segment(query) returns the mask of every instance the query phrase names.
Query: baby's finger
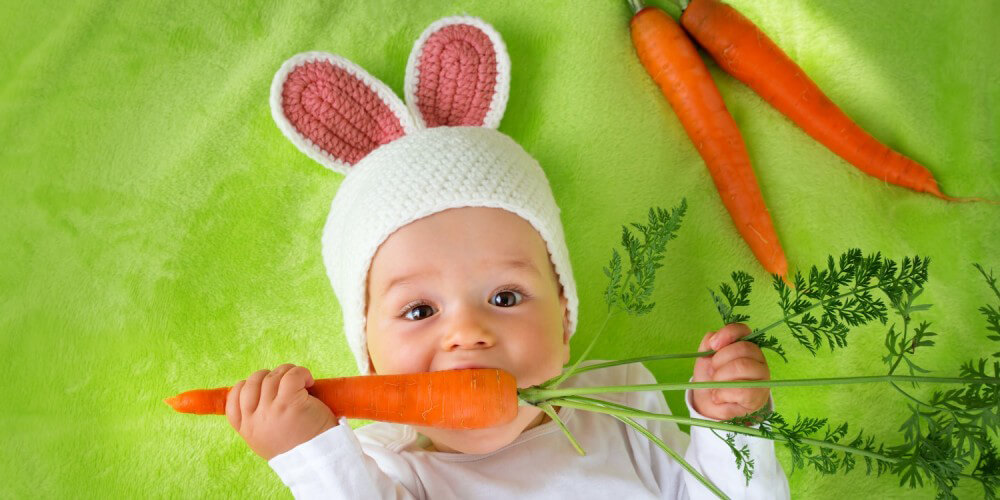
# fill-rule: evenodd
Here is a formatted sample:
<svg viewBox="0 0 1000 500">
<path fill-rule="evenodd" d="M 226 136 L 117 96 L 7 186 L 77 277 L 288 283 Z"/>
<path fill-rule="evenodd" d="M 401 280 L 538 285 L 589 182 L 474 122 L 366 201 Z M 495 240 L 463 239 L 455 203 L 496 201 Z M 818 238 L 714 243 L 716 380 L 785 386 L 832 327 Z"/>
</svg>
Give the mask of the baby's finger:
<svg viewBox="0 0 1000 500">
<path fill-rule="evenodd" d="M 246 381 L 245 385 L 242 387 L 240 395 L 240 405 L 243 416 L 247 417 L 255 411 L 258 405 L 260 397 L 261 384 L 263 379 L 270 370 L 259 370 L 251 375 Z"/>
<path fill-rule="evenodd" d="M 692 381 L 696 382 L 703 381 L 708 381 L 712 380 L 712 376 L 711 357 L 700 357 L 695 360 L 695 362 Z M 708 350 L 708 341 L 715 332 L 710 332 L 705 335 L 700 344 L 698 350 L 699 352 Z"/>
<path fill-rule="evenodd" d="M 732 360 L 716 369 L 713 376 L 713 381 L 752 380 L 769 380 L 769 370 L 766 364 L 751 358 L 741 357 Z"/>
<path fill-rule="evenodd" d="M 752 411 L 747 409 L 740 405 L 729 403 L 724 403 L 716 406 L 714 417 L 720 420 L 726 420 L 747 415 L 748 413 L 752 413 Z"/>
<path fill-rule="evenodd" d="M 709 343 L 709 347 L 717 351 L 723 347 L 739 340 L 743 337 L 748 335 L 752 332 L 747 326 L 741 323 L 732 323 L 726 325 L 715 333 Z"/>
<path fill-rule="evenodd" d="M 289 401 L 299 391 L 313 385 L 314 380 L 310 372 L 307 368 L 300 366 L 295 366 L 286 373 L 282 378 L 279 386 L 277 399 L 284 401 Z"/>
<path fill-rule="evenodd" d="M 717 332 L 707 332 L 699 345 L 698 350 L 699 352 L 706 351 L 711 349 L 709 344 L 711 339 L 715 334 Z"/>
<path fill-rule="evenodd" d="M 739 341 L 728 345 L 718 350 L 719 351 L 710 358 L 714 369 L 718 369 L 736 358 L 749 358 L 766 364 L 766 360 L 759 347 L 751 342 L 743 341 Z"/>
<path fill-rule="evenodd" d="M 225 412 L 228 420 L 232 427 L 238 431 L 240 430 L 242 419 L 239 403 L 239 397 L 241 389 L 246 382 L 242 380 L 231 388 L 227 395 L 225 407 Z"/>
<path fill-rule="evenodd" d="M 263 378 L 261 385 L 261 390 L 259 408 L 267 408 L 277 395 L 278 387 L 281 379 L 284 374 L 295 365 L 291 364 L 281 364 Z"/>
<path fill-rule="evenodd" d="M 755 411 L 764 406 L 768 399 L 769 395 L 769 389 L 765 388 L 731 388 L 727 389 L 717 389 L 713 395 L 713 403 L 720 404 L 734 404 L 746 409 L 747 413 Z"/>
</svg>

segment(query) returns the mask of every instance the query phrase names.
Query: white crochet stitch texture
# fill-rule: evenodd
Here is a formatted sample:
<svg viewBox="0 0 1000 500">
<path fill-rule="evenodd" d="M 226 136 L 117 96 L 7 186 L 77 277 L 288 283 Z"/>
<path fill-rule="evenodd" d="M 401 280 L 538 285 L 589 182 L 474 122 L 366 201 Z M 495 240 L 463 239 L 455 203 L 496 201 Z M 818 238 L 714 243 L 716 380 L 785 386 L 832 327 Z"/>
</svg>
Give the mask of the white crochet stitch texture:
<svg viewBox="0 0 1000 500">
<path fill-rule="evenodd" d="M 471 206 L 503 208 L 530 222 L 544 240 L 567 301 L 570 336 L 576 330 L 578 298 L 570 260 L 557 205 L 546 177 L 538 162 L 511 138 L 491 128 L 469 126 L 422 129 L 377 148 L 354 166 L 342 183 L 332 203 L 322 237 L 322 252 L 327 273 L 342 308 L 345 335 L 361 374 L 369 374 L 365 313 L 367 275 L 375 251 L 393 232 L 411 222 L 446 209 Z"/>
</svg>

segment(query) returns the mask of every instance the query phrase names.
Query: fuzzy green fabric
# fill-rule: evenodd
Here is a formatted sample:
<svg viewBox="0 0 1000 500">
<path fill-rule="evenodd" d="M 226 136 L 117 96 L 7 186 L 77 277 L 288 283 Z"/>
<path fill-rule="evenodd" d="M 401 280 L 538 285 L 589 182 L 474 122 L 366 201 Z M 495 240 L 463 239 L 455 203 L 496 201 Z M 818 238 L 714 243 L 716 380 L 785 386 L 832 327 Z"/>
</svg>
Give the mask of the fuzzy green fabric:
<svg viewBox="0 0 1000 500">
<path fill-rule="evenodd" d="M 319 50 L 343 54 L 402 94 L 405 62 L 414 41 L 428 24 L 448 15 L 473 14 L 494 25 L 506 40 L 513 67 L 510 99 L 500 130 L 516 139 L 543 164 L 560 207 L 580 294 L 579 329 L 573 343 L 577 355 L 604 319 L 605 266 L 626 222 L 643 221 L 650 206 L 672 207 L 686 196 L 690 211 L 659 272 L 651 315 L 612 320 L 594 355 L 605 359 L 694 350 L 705 332 L 721 326 L 708 292 L 735 270 L 747 270 L 757 279 L 751 325 L 773 321 L 778 311 L 766 275 L 736 232 L 701 160 L 669 106 L 633 54 L 625 1 L 586 2 L 372 1 L 269 3 L 241 9 L 228 2 L 1 2 L 0 12 L 0 211 L 0 402 L 0 498 L 291 496 L 263 460 L 254 455 L 223 418 L 175 414 L 161 400 L 182 390 L 233 384 L 255 370 L 289 362 L 309 366 L 317 377 L 353 375 L 356 368 L 341 333 L 341 314 L 321 262 L 319 234 L 341 179 L 297 151 L 273 124 L 268 105 L 269 84 L 282 62 L 297 52 Z M 990 0 L 954 2 L 842 0 L 730 0 L 780 45 L 853 119 L 890 146 L 930 167 L 946 194 L 1000 199 L 1000 65 L 996 65 L 1000 3 Z M 990 297 L 972 262 L 1000 270 L 1000 207 L 981 203 L 948 203 L 867 177 L 810 138 L 748 89 L 710 64 L 711 71 L 742 132 L 792 269 L 801 269 L 854 246 L 896 258 L 917 254 L 933 258 L 923 319 L 933 322 L 939 346 L 919 358 L 942 376 L 989 347 L 980 308 Z M 893 443 L 907 407 L 899 395 L 885 385 L 773 390 L 778 411 L 850 422 Z M 773 379 L 882 373 L 884 326 L 855 331 L 847 349 L 812 357 L 782 332 L 791 362 L 769 356 Z M 796 498 L 933 498 L 933 489 L 900 490 L 894 477 L 873 478 L 857 470 L 845 477 L 799 471 L 789 479 Z M 649 363 L 660 381 L 687 381 L 692 362 Z M 686 413 L 680 392 L 667 397 L 675 413 Z M 963 484 L 959 497 L 979 497 L 976 484 Z M 779 446 L 779 459 L 790 472 L 790 456 Z"/>
</svg>

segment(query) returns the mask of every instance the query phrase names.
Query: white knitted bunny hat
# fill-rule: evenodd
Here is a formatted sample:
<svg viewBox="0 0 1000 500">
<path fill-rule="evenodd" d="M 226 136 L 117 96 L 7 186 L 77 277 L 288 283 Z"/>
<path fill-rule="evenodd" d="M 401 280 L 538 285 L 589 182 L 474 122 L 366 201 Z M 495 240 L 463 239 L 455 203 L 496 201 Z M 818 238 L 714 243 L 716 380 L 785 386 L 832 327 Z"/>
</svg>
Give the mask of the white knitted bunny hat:
<svg viewBox="0 0 1000 500">
<path fill-rule="evenodd" d="M 383 241 L 396 230 L 413 221 L 450 208 L 473 206 L 504 208 L 530 222 L 544 240 L 568 303 L 570 336 L 576 329 L 578 298 L 558 209 L 545 174 L 537 161 L 512 139 L 497 130 L 509 96 L 510 60 L 501 36 L 492 26 L 475 17 L 449 17 L 434 22 L 421 34 L 410 55 L 405 76 L 406 105 L 383 83 L 343 57 L 322 52 L 301 53 L 287 60 L 274 77 L 270 97 L 271 113 L 279 128 L 301 151 L 329 169 L 346 175 L 331 205 L 322 240 L 323 257 L 329 279 L 342 308 L 345 334 L 361 374 L 369 374 L 365 321 L 367 275 L 373 256 Z"/>
</svg>

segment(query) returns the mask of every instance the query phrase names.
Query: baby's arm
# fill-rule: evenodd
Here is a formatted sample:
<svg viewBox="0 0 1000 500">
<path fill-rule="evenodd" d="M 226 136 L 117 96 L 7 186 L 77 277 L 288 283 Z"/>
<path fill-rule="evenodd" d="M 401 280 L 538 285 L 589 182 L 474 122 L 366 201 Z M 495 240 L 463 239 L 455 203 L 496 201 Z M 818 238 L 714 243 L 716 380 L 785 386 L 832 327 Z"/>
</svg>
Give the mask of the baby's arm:
<svg viewBox="0 0 1000 500">
<path fill-rule="evenodd" d="M 363 452 L 360 443 L 344 417 L 339 423 L 329 408 L 305 390 L 315 382 L 309 371 L 303 367 L 285 364 L 272 371 L 261 370 L 235 385 L 227 397 L 226 412 L 228 420 L 255 453 L 264 458 L 297 498 L 415 498 L 403 485 L 386 474 L 374 460 Z M 405 476 L 406 463 L 398 463 L 396 468 Z"/>
<path fill-rule="evenodd" d="M 775 455 L 773 441 L 742 435 L 736 437 L 737 448 L 746 443 L 750 451 L 750 459 L 754 460 L 754 476 L 747 485 L 744 476 L 736 466 L 734 456 L 727 445 L 707 428 L 692 426 L 689 436 L 681 431 L 674 422 L 658 420 L 638 420 L 685 459 L 691 465 L 732 499 L 777 499 L 790 498 L 788 481 Z M 646 438 L 630 430 L 629 436 L 635 455 L 642 453 L 649 457 L 649 466 L 654 480 L 665 495 L 678 498 L 713 499 L 717 497 Z M 671 413 L 661 392 L 656 391 L 633 392 L 625 404 L 654 413 Z M 635 365 L 629 371 L 627 384 L 651 384 L 657 382 L 651 373 L 642 365 Z M 684 394 L 691 418 L 714 420 L 698 413 L 692 404 L 691 390 Z"/>
<path fill-rule="evenodd" d="M 395 453 L 387 449 L 375 450 L 364 450 L 355 433 L 348 424 L 346 418 L 341 418 L 339 425 L 294 448 L 271 459 L 269 464 L 297 499 L 313 498 L 318 499 L 412 499 L 418 497 L 420 490 L 413 472 L 407 463 Z M 365 452 L 375 453 L 377 460 Z M 395 478 L 408 478 L 404 486 L 404 480 Z"/>
</svg>

